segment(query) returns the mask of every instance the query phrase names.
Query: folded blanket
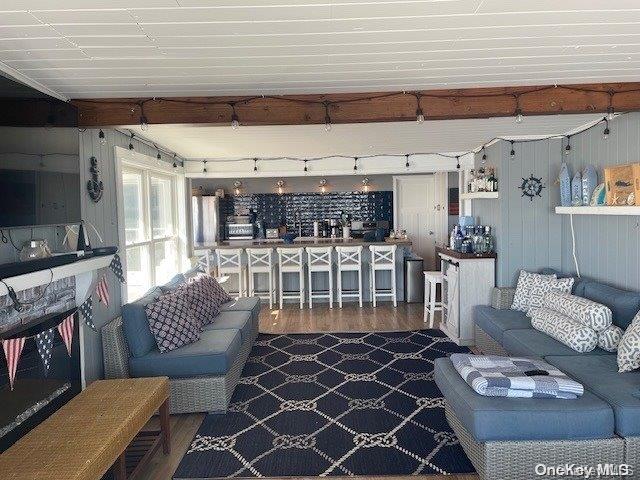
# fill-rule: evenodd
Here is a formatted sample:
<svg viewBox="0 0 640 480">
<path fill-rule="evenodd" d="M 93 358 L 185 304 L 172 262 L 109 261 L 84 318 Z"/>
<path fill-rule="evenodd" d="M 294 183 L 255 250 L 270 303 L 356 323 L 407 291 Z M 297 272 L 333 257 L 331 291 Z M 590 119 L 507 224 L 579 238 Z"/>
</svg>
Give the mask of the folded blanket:
<svg viewBox="0 0 640 480">
<path fill-rule="evenodd" d="M 570 378 L 553 366 L 539 359 L 496 356 L 491 355 L 453 354 L 450 357 L 455 368 L 466 382 L 478 393 L 485 396 L 492 396 L 522 398 L 547 398 L 574 399 L 583 394 L 584 390 L 583 386 Z"/>
</svg>

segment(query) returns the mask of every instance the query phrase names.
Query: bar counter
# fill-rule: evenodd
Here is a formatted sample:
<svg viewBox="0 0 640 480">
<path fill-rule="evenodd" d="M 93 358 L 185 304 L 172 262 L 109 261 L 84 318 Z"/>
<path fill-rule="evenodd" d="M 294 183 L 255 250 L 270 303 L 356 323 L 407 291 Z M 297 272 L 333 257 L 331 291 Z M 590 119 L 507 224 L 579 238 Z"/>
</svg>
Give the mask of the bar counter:
<svg viewBox="0 0 640 480">
<path fill-rule="evenodd" d="M 268 239 L 238 240 L 222 241 L 209 244 L 194 244 L 194 250 L 246 248 L 249 247 L 293 247 L 291 248 L 310 246 L 356 246 L 361 245 L 365 246 L 374 245 L 395 245 L 405 247 L 410 247 L 413 243 L 408 239 L 392 239 L 388 238 L 381 242 L 367 242 L 362 239 L 348 238 L 350 239 L 336 238 L 304 237 L 298 237 L 291 243 L 285 243 L 283 239 Z"/>
</svg>

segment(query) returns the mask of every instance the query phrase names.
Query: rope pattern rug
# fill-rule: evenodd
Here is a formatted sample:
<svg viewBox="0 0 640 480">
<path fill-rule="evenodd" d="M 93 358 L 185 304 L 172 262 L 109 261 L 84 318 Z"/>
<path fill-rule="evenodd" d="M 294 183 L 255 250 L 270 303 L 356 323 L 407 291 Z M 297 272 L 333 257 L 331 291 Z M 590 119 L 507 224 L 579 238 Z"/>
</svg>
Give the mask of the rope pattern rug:
<svg viewBox="0 0 640 480">
<path fill-rule="evenodd" d="M 175 473 L 175 479 L 200 479 L 230 477 L 257 477 L 444 474 L 473 472 L 473 468 L 444 416 L 444 401 L 433 379 L 433 359 L 457 352 L 468 352 L 467 348 L 457 346 L 436 330 L 394 333 L 259 335 L 233 396 L 227 413 L 207 415 Z"/>
</svg>

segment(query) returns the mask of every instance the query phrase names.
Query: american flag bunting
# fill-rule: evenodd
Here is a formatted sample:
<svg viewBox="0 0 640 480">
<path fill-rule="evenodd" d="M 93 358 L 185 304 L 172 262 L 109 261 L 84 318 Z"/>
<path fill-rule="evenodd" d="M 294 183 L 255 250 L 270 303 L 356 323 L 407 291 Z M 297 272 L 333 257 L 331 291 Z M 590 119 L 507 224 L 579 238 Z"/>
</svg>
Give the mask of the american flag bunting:
<svg viewBox="0 0 640 480">
<path fill-rule="evenodd" d="M 113 258 L 109 266 L 109 267 L 121 283 L 125 283 L 125 279 L 123 274 L 123 270 L 121 260 L 118 254 L 116 253 Z"/>
<path fill-rule="evenodd" d="M 93 301 L 90 295 L 83 304 L 79 308 L 80 313 L 82 316 L 87 326 L 97 333 L 97 329 L 93 321 Z"/>
<path fill-rule="evenodd" d="M 96 286 L 96 293 L 100 303 L 103 303 L 107 308 L 109 305 L 109 300 L 110 300 L 108 283 L 105 275 L 104 274 Z"/>
<path fill-rule="evenodd" d="M 14 390 L 14 382 L 17 370 L 17 365 L 25 343 L 26 337 L 12 339 L 2 340 L 2 344 L 7 364 L 10 383 L 10 389 Z"/>
<path fill-rule="evenodd" d="M 65 318 L 58 326 L 58 331 L 66 346 L 69 356 L 71 356 L 72 341 L 73 337 L 74 318 L 73 314 Z"/>
<path fill-rule="evenodd" d="M 51 363 L 53 344 L 54 334 L 54 330 L 52 327 L 51 329 L 41 332 L 35 336 L 35 340 L 38 352 L 42 360 L 45 372 L 45 376 L 47 376 L 50 368 Z"/>
</svg>

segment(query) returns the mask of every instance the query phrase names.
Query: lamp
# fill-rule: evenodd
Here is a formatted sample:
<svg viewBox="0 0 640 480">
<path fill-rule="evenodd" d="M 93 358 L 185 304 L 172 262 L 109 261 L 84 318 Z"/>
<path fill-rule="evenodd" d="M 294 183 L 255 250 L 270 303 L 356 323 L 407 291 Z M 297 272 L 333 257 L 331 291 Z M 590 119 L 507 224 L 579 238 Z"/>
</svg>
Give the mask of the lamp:
<svg viewBox="0 0 640 480">
<path fill-rule="evenodd" d="M 369 192 L 370 186 L 370 181 L 367 176 L 362 181 L 362 188 L 363 192 Z"/>
<path fill-rule="evenodd" d="M 322 179 L 319 183 L 319 186 L 321 193 L 326 193 L 327 189 L 327 181 L 326 179 Z"/>
<path fill-rule="evenodd" d="M 280 180 L 276 183 L 278 195 L 282 195 L 284 192 L 285 183 L 283 180 Z"/>
<path fill-rule="evenodd" d="M 242 182 L 238 180 L 235 180 L 233 184 L 235 197 L 236 196 L 239 196 L 241 192 Z"/>
</svg>

